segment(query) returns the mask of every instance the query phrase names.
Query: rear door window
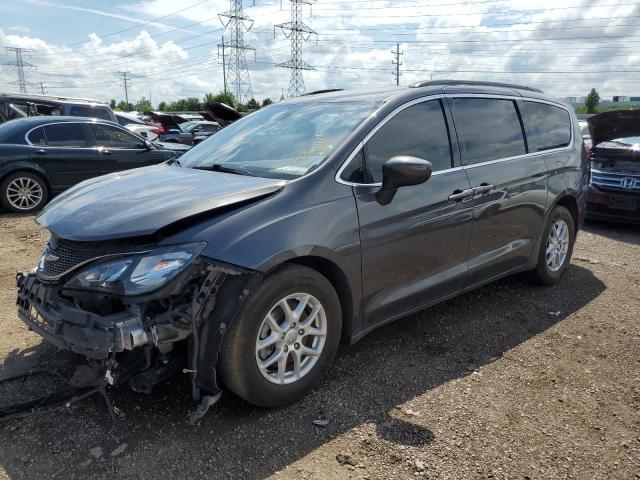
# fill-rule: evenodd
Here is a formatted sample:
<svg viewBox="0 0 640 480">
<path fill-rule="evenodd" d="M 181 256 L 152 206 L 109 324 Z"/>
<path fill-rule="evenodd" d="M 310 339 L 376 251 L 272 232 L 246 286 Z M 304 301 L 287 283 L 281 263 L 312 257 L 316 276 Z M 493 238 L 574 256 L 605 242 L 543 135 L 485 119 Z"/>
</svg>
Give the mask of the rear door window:
<svg viewBox="0 0 640 480">
<path fill-rule="evenodd" d="M 451 147 L 448 130 L 440 100 L 433 100 L 414 105 L 401 111 L 385 123 L 370 139 L 366 145 L 366 174 L 368 183 L 377 183 L 382 181 L 382 165 L 392 157 L 400 155 L 407 155 L 427 160 L 432 163 L 434 172 L 452 167 Z"/>
<path fill-rule="evenodd" d="M 98 124 L 91 124 L 89 127 L 93 134 L 97 146 L 101 147 L 127 149 L 136 149 L 141 148 L 142 140 L 135 136 L 124 130 L 110 125 Z"/>
<path fill-rule="evenodd" d="M 70 115 L 73 116 L 96 118 L 107 120 L 112 120 L 107 109 L 99 107 L 79 106 L 72 106 L 70 109 Z"/>
<path fill-rule="evenodd" d="M 61 123 L 44 126 L 44 130 L 48 147 L 49 146 L 70 147 L 88 147 L 89 143 L 81 124 L 75 123 Z"/>
<path fill-rule="evenodd" d="M 538 152 L 568 146 L 571 139 L 571 122 L 569 113 L 565 109 L 552 105 L 538 102 L 524 101 L 523 113 L 525 129 L 530 152 Z"/>
<path fill-rule="evenodd" d="M 46 137 L 44 131 L 44 127 L 38 127 L 30 132 L 27 137 L 29 142 L 33 145 L 42 146 L 47 145 Z"/>
<path fill-rule="evenodd" d="M 462 98 L 454 98 L 454 120 L 462 152 L 463 162 L 468 165 L 526 154 L 524 138 L 518 113 L 514 101 L 506 99 Z"/>
</svg>

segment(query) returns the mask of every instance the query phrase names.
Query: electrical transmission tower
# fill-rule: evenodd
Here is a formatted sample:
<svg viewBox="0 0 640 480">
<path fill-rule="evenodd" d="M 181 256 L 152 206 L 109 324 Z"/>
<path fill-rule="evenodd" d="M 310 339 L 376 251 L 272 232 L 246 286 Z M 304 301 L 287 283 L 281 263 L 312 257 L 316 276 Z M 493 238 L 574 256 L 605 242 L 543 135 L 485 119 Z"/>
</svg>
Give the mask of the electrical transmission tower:
<svg viewBox="0 0 640 480">
<path fill-rule="evenodd" d="M 27 62 L 23 59 L 26 57 L 30 58 L 31 50 L 17 47 L 6 47 L 7 56 L 15 53 L 15 62 L 8 62 L 3 65 L 14 67 L 16 69 L 18 76 L 18 80 L 10 84 L 18 85 L 20 93 L 27 93 L 27 85 L 32 83 L 26 81 L 25 72 L 26 69 L 37 68 L 32 64 Z"/>
<path fill-rule="evenodd" d="M 291 76 L 288 94 L 290 98 L 299 96 L 305 93 L 305 86 L 302 72 L 305 70 L 315 70 L 315 68 L 302 60 L 302 44 L 309 39 L 311 35 L 318 35 L 314 30 L 302 21 L 302 9 L 304 4 L 312 5 L 315 0 L 290 0 L 291 8 L 291 20 L 292 21 L 274 26 L 274 39 L 275 37 L 275 28 L 281 29 L 286 38 L 291 39 L 291 59 L 275 66 L 291 69 Z"/>
<path fill-rule="evenodd" d="M 127 107 L 127 109 L 129 108 L 128 89 L 130 85 L 130 83 L 129 83 L 132 79 L 131 75 L 130 77 L 130 72 L 124 71 L 120 72 L 118 72 L 118 75 L 121 76 L 122 82 L 125 92 L 125 99 Z"/>
<path fill-rule="evenodd" d="M 399 86 L 399 80 L 401 75 L 400 68 L 402 64 L 400 61 L 400 57 L 404 53 L 399 51 L 399 44 L 396 45 L 396 49 L 394 52 L 392 49 L 391 53 L 394 54 L 395 60 L 392 61 L 392 64 L 396 67 L 395 72 L 392 73 L 395 77 L 396 81 L 396 85 Z"/>
<path fill-rule="evenodd" d="M 37 82 L 38 86 L 39 85 L 41 92 L 42 95 L 44 95 L 47 93 L 46 82 Z"/>
<path fill-rule="evenodd" d="M 226 42 L 223 37 L 223 43 L 218 47 L 222 46 L 223 50 L 223 65 L 225 84 L 229 86 L 237 101 L 241 103 L 245 103 L 253 97 L 248 67 L 245 54 L 246 50 L 253 50 L 255 56 L 255 49 L 251 48 L 244 40 L 244 32 L 250 30 L 253 25 L 253 20 L 246 16 L 243 11 L 242 0 L 230 0 L 230 10 L 219 14 L 220 21 L 229 32 Z"/>
</svg>

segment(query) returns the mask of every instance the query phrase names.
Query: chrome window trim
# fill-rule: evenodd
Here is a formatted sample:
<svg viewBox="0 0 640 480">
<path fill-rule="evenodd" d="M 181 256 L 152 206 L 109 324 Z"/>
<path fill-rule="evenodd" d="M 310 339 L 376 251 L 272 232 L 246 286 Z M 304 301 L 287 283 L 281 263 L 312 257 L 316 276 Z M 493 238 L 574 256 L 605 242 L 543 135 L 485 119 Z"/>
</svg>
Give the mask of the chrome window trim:
<svg viewBox="0 0 640 480">
<path fill-rule="evenodd" d="M 42 145 L 34 145 L 28 138 L 31 132 L 39 128 L 43 128 L 47 126 L 63 124 L 78 124 L 82 125 L 93 124 L 99 124 L 113 127 L 140 139 L 142 141 L 148 141 L 123 127 L 111 121 L 99 119 L 91 122 L 73 121 L 62 122 L 58 121 L 54 121 L 36 126 L 27 131 L 24 136 L 25 141 L 27 145 L 42 148 L 61 148 L 84 149 L 90 149 L 105 148 L 94 145 L 83 147 L 60 146 Z M 126 149 L 127 150 L 132 150 L 136 151 L 140 149 Z M 115 148 L 118 150 L 125 150 L 125 149 L 121 149 Z"/>
<path fill-rule="evenodd" d="M 552 100 L 540 99 L 524 96 L 489 94 L 457 93 L 453 94 L 437 94 L 415 99 L 401 105 L 392 111 L 373 128 L 355 148 L 343 163 L 336 173 L 335 178 L 336 182 L 348 186 L 381 187 L 381 182 L 373 183 L 364 183 L 350 182 L 341 178 L 342 174 L 352 160 L 359 152 L 373 135 L 388 121 L 403 110 L 417 104 L 432 100 L 451 98 L 484 98 L 501 99 L 515 101 L 521 100 L 546 104 L 560 108 L 568 112 L 571 127 L 571 137 L 568 145 L 552 149 L 535 152 L 531 152 L 516 156 L 496 159 L 469 165 L 464 165 L 441 170 L 434 172 L 432 176 L 439 175 L 451 172 L 519 159 L 544 155 L 551 153 L 558 152 L 571 151 L 575 146 L 575 124 L 569 108 L 561 103 Z"/>
</svg>

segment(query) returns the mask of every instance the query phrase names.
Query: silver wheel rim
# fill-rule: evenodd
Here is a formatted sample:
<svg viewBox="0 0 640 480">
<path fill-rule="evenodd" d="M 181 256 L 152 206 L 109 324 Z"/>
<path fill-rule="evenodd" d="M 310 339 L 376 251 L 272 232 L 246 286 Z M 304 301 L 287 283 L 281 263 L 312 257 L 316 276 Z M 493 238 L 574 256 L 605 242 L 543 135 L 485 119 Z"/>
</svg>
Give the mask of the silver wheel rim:
<svg viewBox="0 0 640 480">
<path fill-rule="evenodd" d="M 42 201 L 43 195 L 43 190 L 39 183 L 34 179 L 27 177 L 18 177 L 8 184 L 6 192 L 7 199 L 11 206 L 19 210 L 28 210 L 37 206 Z"/>
<path fill-rule="evenodd" d="M 279 300 L 270 310 L 263 320 L 256 341 L 255 356 L 258 368 L 263 376 L 269 381 L 276 384 L 290 384 L 300 380 L 314 368 L 323 350 L 327 333 L 327 320 L 325 311 L 321 303 L 314 296 L 304 293 L 296 293 Z"/>
<path fill-rule="evenodd" d="M 569 232 L 567 223 L 563 220 L 557 220 L 553 225 L 549 234 L 546 247 L 546 259 L 547 265 L 550 271 L 555 272 L 561 269 L 565 262 L 569 248 Z"/>
</svg>

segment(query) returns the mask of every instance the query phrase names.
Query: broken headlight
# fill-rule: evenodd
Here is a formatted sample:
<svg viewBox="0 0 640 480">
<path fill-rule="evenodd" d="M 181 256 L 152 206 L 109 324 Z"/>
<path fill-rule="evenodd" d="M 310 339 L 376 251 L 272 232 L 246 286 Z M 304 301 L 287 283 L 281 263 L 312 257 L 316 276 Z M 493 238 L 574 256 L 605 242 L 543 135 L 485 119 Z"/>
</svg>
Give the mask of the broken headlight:
<svg viewBox="0 0 640 480">
<path fill-rule="evenodd" d="M 138 295 L 148 293 L 161 287 L 175 277 L 178 273 L 186 268 L 204 249 L 206 243 L 191 243 L 158 248 L 144 254 L 116 258 L 89 267 L 73 277 L 70 281 L 66 283 L 65 288 L 98 291 L 109 294 L 124 295 Z"/>
</svg>

